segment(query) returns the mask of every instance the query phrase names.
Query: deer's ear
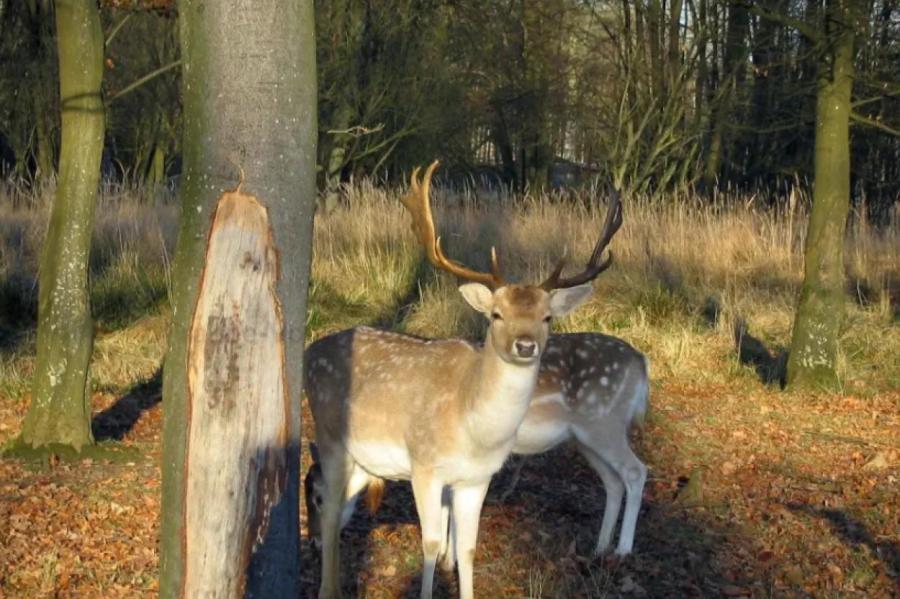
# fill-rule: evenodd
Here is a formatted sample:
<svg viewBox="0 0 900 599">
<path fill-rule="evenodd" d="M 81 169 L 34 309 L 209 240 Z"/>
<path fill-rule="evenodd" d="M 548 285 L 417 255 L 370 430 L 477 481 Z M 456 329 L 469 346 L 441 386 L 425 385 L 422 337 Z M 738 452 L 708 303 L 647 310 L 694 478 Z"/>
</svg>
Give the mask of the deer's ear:
<svg viewBox="0 0 900 599">
<path fill-rule="evenodd" d="M 480 283 L 468 283 L 460 286 L 459 291 L 470 306 L 486 315 L 490 315 L 493 305 L 493 292 L 486 286 Z"/>
<path fill-rule="evenodd" d="M 586 301 L 593 294 L 593 285 L 589 283 L 562 289 L 551 290 L 550 308 L 552 317 L 559 317 L 567 315 Z"/>
<path fill-rule="evenodd" d="M 320 462 L 319 454 L 317 446 L 314 442 L 310 442 L 309 447 L 312 458 L 314 462 Z"/>
</svg>

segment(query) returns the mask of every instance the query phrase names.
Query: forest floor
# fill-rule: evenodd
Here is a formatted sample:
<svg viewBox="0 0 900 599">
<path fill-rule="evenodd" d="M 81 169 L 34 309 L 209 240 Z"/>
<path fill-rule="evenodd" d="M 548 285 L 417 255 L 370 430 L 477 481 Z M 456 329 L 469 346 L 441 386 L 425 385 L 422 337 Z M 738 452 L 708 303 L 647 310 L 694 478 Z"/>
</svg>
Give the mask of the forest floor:
<svg viewBox="0 0 900 599">
<path fill-rule="evenodd" d="M 479 597 L 900 597 L 900 274 L 900 225 L 886 232 L 854 229 L 846 250 L 850 286 L 839 363 L 841 388 L 833 393 L 782 392 L 777 385 L 802 271 L 800 216 L 745 209 L 748 201 L 700 209 L 691 200 L 666 204 L 630 203 L 615 243 L 616 263 L 596 284 L 596 298 L 560 326 L 565 330 L 598 330 L 623 337 L 650 357 L 652 409 L 643 428 L 634 432 L 634 448 L 650 468 L 632 556 L 622 560 L 590 560 L 588 556 L 599 530 L 604 498 L 601 481 L 571 447 L 528 459 L 508 500 L 499 500 L 513 478 L 510 463 L 493 481 L 481 519 L 474 583 Z M 159 555 L 161 402 L 159 371 L 166 345 L 168 272 L 177 213 L 173 206 L 106 197 L 95 230 L 92 300 L 97 329 L 92 368 L 95 436 L 119 458 L 33 463 L 0 459 L 0 597 L 156 597 Z M 347 205 L 317 218 L 308 328 L 311 339 L 362 322 L 429 336 L 477 336 L 483 324 L 469 315 L 447 278 L 434 276 L 412 243 L 405 216 L 392 195 L 365 186 L 348 191 Z M 27 408 L 34 361 L 34 277 L 46 209 L 6 210 L 0 204 L 0 446 L 16 436 Z M 395 483 L 376 515 L 360 509 L 342 536 L 343 578 L 347 597 L 417 597 L 422 560 L 417 522 L 409 484 Z M 588 253 L 604 211 L 540 199 L 520 204 L 498 218 L 505 265 L 528 279 L 568 243 L 574 260 Z M 474 265 L 493 241 L 490 219 L 468 209 L 440 214 L 450 255 Z M 303 538 L 304 597 L 316 596 L 319 560 Z M 312 416 L 304 412 L 303 473 L 308 467 Z M 437 596 L 455 597 L 454 575 L 440 575 Z M 477 238 L 487 247 L 463 245 Z"/>
<path fill-rule="evenodd" d="M 876 397 L 794 395 L 787 399 L 777 391 L 722 385 L 695 385 L 663 381 L 654 383 L 651 417 L 634 441 L 650 470 L 633 556 L 620 561 L 587 559 L 600 525 L 604 492 L 598 478 L 570 447 L 527 460 L 518 483 L 506 503 L 498 499 L 512 479 L 509 465 L 495 478 L 482 515 L 475 589 L 483 597 L 896 597 L 900 575 L 899 392 Z M 0 597 L 153 597 L 157 591 L 161 409 L 158 377 L 140 385 L 123 397 L 102 393 L 95 394 L 95 432 L 130 449 L 121 460 L 56 461 L 40 465 L 0 460 Z M 415 509 L 408 484 L 389 484 L 386 500 L 375 516 L 360 508 L 343 535 L 343 578 L 348 597 L 417 597 L 421 557 Z M 27 406 L 27 396 L 15 402 L 0 397 L 0 443 L 18 431 Z M 318 558 L 303 539 L 304 596 L 314 597 L 319 573 Z M 438 596 L 456 596 L 453 576 L 438 576 Z M 311 421 L 307 412 L 303 429 L 309 432 Z"/>
</svg>

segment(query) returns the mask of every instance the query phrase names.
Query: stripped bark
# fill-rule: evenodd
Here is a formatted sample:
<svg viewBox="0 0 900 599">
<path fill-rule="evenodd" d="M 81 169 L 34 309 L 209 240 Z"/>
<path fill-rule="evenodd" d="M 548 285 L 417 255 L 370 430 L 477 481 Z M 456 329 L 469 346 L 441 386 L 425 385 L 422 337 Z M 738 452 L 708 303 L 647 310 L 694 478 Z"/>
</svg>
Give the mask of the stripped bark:
<svg viewBox="0 0 900 599">
<path fill-rule="evenodd" d="M 265 536 L 269 512 L 280 499 L 284 483 L 285 457 L 288 451 L 290 405 L 285 369 L 282 310 L 276 291 L 279 275 L 277 255 L 267 212 L 255 197 L 242 193 L 240 189 L 221 196 L 211 227 L 197 305 L 192 318 L 188 357 L 188 439 L 185 496 L 185 571 L 182 596 L 188 597 L 208 596 L 237 597 L 244 595 L 247 569 L 254 546 Z"/>
</svg>

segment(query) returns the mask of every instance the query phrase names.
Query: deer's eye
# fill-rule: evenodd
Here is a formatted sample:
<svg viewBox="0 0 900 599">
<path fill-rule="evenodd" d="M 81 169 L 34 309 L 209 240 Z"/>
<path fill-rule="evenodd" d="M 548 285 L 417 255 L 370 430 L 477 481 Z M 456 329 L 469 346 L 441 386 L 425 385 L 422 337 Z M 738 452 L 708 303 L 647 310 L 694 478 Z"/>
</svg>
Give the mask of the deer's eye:
<svg viewBox="0 0 900 599">
<path fill-rule="evenodd" d="M 543 322 L 549 324 L 551 321 L 551 317 L 552 316 L 548 315 L 544 317 Z"/>
<path fill-rule="evenodd" d="M 500 313 L 495 311 L 495 312 L 492 313 L 491 317 L 493 321 L 503 320 L 503 319 Z"/>
</svg>

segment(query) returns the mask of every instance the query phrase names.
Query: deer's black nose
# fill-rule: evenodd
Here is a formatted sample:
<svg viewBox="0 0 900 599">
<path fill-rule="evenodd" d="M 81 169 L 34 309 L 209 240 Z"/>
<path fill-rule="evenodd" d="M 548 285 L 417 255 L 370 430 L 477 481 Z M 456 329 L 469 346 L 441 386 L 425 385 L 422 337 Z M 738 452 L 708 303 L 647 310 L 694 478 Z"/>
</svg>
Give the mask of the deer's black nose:
<svg viewBox="0 0 900 599">
<path fill-rule="evenodd" d="M 525 339 L 519 339 L 515 341 L 515 348 L 518 355 L 525 358 L 534 356 L 536 352 L 537 346 L 533 340 Z"/>
</svg>

